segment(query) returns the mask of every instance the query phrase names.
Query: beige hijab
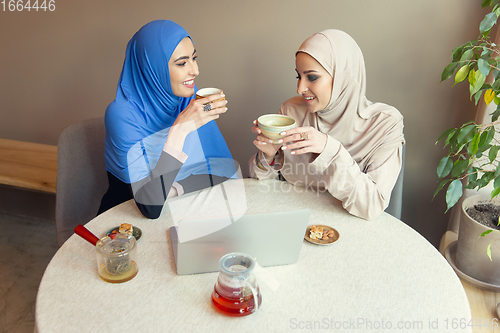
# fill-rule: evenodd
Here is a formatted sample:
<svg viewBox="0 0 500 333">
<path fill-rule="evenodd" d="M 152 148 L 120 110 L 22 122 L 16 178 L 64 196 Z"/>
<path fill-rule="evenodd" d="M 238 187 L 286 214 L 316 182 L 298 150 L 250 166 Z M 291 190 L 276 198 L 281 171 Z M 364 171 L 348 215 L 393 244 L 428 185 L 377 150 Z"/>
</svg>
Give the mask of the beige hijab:
<svg viewBox="0 0 500 333">
<path fill-rule="evenodd" d="M 313 35 L 304 41 L 297 52 L 307 53 L 319 62 L 333 78 L 333 83 L 331 99 L 328 105 L 324 110 L 313 113 L 306 112 L 306 107 L 297 97 L 288 101 L 292 103 L 285 103 L 282 112 L 286 113 L 298 120 L 298 126 L 311 126 L 341 142 L 356 162 L 360 165 L 361 171 L 366 172 L 368 168 L 379 167 L 399 147 L 404 143 L 402 115 L 394 107 L 381 103 L 372 103 L 365 97 L 366 85 L 366 74 L 364 60 L 361 50 L 353 38 L 344 32 L 337 30 L 329 29 Z M 372 156 L 377 155 L 375 162 Z M 299 120 L 303 116 L 302 124 Z"/>
</svg>

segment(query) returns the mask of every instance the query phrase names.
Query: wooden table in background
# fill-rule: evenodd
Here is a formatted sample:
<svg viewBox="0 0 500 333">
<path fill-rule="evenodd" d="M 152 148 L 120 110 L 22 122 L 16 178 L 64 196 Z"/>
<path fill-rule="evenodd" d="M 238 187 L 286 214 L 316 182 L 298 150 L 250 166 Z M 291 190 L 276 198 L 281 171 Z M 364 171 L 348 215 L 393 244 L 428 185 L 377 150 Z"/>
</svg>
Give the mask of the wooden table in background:
<svg viewBox="0 0 500 333">
<path fill-rule="evenodd" d="M 0 184 L 1 184 L 56 194 L 57 158 L 57 146 L 5 139 L 0 139 Z"/>
</svg>

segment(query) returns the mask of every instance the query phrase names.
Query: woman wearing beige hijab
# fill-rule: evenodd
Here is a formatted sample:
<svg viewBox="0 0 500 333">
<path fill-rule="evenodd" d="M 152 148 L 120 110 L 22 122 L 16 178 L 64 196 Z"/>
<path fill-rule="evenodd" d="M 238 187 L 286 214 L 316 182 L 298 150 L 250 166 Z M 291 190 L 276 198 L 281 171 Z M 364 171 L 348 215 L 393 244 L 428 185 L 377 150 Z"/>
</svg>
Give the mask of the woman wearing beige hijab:
<svg viewBox="0 0 500 333">
<path fill-rule="evenodd" d="M 258 127 L 254 126 L 251 130 L 259 135 L 253 143 L 260 151 L 250 159 L 249 166 L 250 176 L 259 179 L 279 178 L 280 174 L 287 181 L 295 185 L 329 192 L 332 196 L 341 201 L 344 208 L 351 214 L 367 219 L 374 219 L 388 206 L 391 193 L 400 172 L 402 161 L 402 147 L 404 143 L 403 128 L 403 117 L 395 108 L 385 104 L 371 102 L 365 97 L 366 75 L 364 61 L 360 48 L 350 36 L 342 31 L 329 29 L 313 35 L 302 44 L 296 54 L 297 92 L 300 96 L 292 98 L 283 103 L 278 113 L 293 117 L 296 121 L 297 127 L 284 133 L 285 137 L 276 144 L 271 140 L 263 135 Z"/>
</svg>

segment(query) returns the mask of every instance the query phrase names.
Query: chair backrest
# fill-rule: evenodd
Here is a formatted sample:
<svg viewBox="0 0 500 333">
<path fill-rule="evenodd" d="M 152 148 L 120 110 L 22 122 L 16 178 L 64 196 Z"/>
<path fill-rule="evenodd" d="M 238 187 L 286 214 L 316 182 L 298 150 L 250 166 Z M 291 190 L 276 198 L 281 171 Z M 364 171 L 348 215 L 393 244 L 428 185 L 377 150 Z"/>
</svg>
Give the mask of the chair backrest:
<svg viewBox="0 0 500 333">
<path fill-rule="evenodd" d="M 402 159 L 401 170 L 399 174 L 398 178 L 392 192 L 389 205 L 385 210 L 385 212 L 401 220 L 402 202 L 403 183 L 404 173 L 404 169 L 405 153 L 406 145 L 404 144 L 402 148 Z"/>
<path fill-rule="evenodd" d="M 56 209 L 55 219 L 58 243 L 60 247 L 73 233 L 75 226 L 86 223 L 96 216 L 102 198 L 108 187 L 107 174 L 105 168 L 104 148 L 105 144 L 105 132 L 104 117 L 80 121 L 67 127 L 62 132 L 58 141 L 57 164 Z"/>
</svg>

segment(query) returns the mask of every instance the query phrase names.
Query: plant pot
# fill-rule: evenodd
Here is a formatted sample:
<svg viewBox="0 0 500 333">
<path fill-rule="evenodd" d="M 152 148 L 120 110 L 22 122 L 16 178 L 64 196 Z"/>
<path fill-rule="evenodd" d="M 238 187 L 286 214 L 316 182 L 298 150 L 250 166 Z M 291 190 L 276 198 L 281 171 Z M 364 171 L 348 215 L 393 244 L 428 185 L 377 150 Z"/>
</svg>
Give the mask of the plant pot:
<svg viewBox="0 0 500 333">
<path fill-rule="evenodd" d="M 475 279 L 490 284 L 500 286 L 500 247 L 496 246 L 497 244 L 491 246 L 492 260 L 487 256 L 487 248 L 489 244 L 500 237 L 500 233 L 492 232 L 484 237 L 480 237 L 481 233 L 492 229 L 477 222 L 466 213 L 467 208 L 471 207 L 479 203 L 492 203 L 500 206 L 500 198 L 496 197 L 491 201 L 490 194 L 479 194 L 468 197 L 463 201 L 461 209 L 461 214 L 456 253 L 456 265 L 462 272 Z"/>
</svg>

